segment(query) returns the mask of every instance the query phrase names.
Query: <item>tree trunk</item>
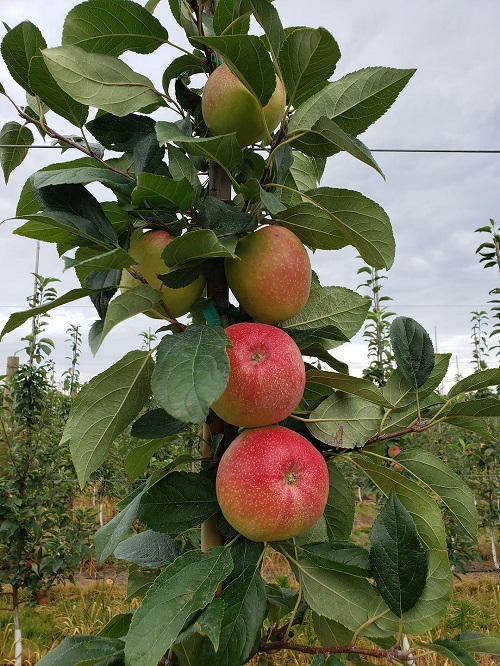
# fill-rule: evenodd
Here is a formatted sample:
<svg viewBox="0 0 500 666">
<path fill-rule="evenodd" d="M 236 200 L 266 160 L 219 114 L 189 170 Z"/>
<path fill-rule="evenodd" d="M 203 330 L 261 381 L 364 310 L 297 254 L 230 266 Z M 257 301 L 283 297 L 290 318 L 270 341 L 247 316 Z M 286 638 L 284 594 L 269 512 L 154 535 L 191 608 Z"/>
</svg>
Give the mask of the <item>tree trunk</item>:
<svg viewBox="0 0 500 666">
<path fill-rule="evenodd" d="M 223 328 L 227 327 L 229 323 L 228 311 L 229 297 L 229 292 L 224 269 L 224 259 L 218 259 L 213 271 L 207 280 L 207 297 L 214 302 L 220 314 Z M 223 439 L 218 449 L 220 453 L 227 448 L 236 435 L 238 429 L 228 424 L 211 412 L 207 421 L 203 427 L 203 444 L 202 453 L 203 457 L 211 457 L 210 440 L 211 436 L 217 434 L 223 434 Z M 225 172 L 215 161 L 209 163 L 209 195 L 224 201 L 231 201 L 231 181 Z M 223 544 L 224 538 L 217 528 L 215 516 L 202 523 L 201 531 L 201 547 L 204 552 L 214 546 Z M 208 14 L 213 15 L 219 0 L 209 0 L 205 6 L 205 10 Z"/>
</svg>

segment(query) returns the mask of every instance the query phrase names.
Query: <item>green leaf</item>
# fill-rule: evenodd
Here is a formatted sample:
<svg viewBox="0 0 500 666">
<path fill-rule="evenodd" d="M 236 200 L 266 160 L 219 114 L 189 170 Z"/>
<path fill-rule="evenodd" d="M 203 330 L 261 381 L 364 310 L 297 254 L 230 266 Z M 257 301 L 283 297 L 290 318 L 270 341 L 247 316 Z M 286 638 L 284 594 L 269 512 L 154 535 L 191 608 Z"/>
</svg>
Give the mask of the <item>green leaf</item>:
<svg viewBox="0 0 500 666">
<path fill-rule="evenodd" d="M 477 536 L 477 513 L 472 492 L 466 483 L 454 472 L 437 457 L 427 451 L 420 449 L 413 448 L 401 452 L 397 459 L 400 464 L 415 477 L 420 484 L 431 489 L 441 500 L 465 532 L 471 539 L 476 540 Z"/>
<path fill-rule="evenodd" d="M 335 122 L 325 117 L 321 117 L 304 136 L 299 132 L 298 138 L 292 142 L 292 146 L 306 154 L 318 157 L 328 157 L 340 151 L 345 151 L 362 162 L 373 168 L 385 178 L 383 172 L 367 147 L 359 140 L 343 131 Z"/>
<path fill-rule="evenodd" d="M 500 655 L 500 638 L 492 636 L 486 636 L 474 633 L 473 634 L 465 633 L 459 635 L 455 640 L 468 651 L 474 653 L 483 653 L 495 655 Z"/>
<path fill-rule="evenodd" d="M 327 81 L 333 73 L 340 56 L 340 50 L 333 36 L 324 28 L 298 28 L 289 33 L 281 45 L 279 56 L 279 63 L 288 97 L 288 103 L 297 106 L 296 102 L 300 103 L 301 98 L 307 98 L 310 94 L 310 90 L 315 88 L 319 84 Z"/>
<path fill-rule="evenodd" d="M 132 618 L 132 612 L 123 612 L 125 613 L 120 613 L 111 618 L 107 624 L 96 634 L 99 636 L 103 636 L 116 639 L 122 638 L 127 632 Z"/>
<path fill-rule="evenodd" d="M 227 35 L 242 34 L 247 34 L 250 26 L 250 20 L 249 16 L 250 12 L 249 4 L 249 0 L 219 0 L 216 6 L 213 18 L 213 25 L 216 35 L 222 35 L 223 32 Z"/>
<path fill-rule="evenodd" d="M 241 163 L 244 157 L 243 151 L 236 138 L 236 133 L 214 137 L 205 138 L 189 137 L 183 134 L 174 123 L 163 121 L 159 121 L 156 125 L 157 136 L 160 146 L 173 141 L 190 154 L 200 156 L 216 162 L 228 173 Z"/>
<path fill-rule="evenodd" d="M 332 388 L 361 398 L 379 406 L 387 408 L 393 407 L 384 396 L 381 390 L 370 381 L 340 373 L 335 373 L 319 370 L 310 370 L 306 372 L 306 382 L 309 384 L 318 384 Z"/>
<path fill-rule="evenodd" d="M 356 455 L 351 458 L 365 473 L 378 488 L 388 497 L 392 488 L 396 491 L 399 500 L 411 514 L 416 525 L 419 537 L 424 547 L 429 550 L 439 550 L 446 551 L 446 538 L 441 513 L 437 504 L 428 493 L 415 482 L 393 470 L 372 462 L 365 456 Z"/>
<path fill-rule="evenodd" d="M 346 573 L 363 578 L 371 578 L 371 570 L 369 556 L 369 552 L 363 548 L 349 543 L 341 542 L 330 542 L 328 543 L 318 543 L 306 546 L 302 546 L 302 550 L 310 561 L 318 567 Z"/>
<path fill-rule="evenodd" d="M 7 122 L 0 131 L 0 162 L 4 175 L 5 183 L 8 183 L 9 177 L 13 170 L 22 163 L 27 155 L 29 150 L 26 146 L 30 146 L 34 141 L 33 134 L 29 128 L 16 122 Z M 6 146 L 15 146 L 13 147 L 4 147 Z"/>
<path fill-rule="evenodd" d="M 121 542 L 114 551 L 115 557 L 140 566 L 150 568 L 160 568 L 173 561 L 181 554 L 179 547 L 173 539 L 167 535 L 151 530 L 146 531 L 136 534 Z"/>
<path fill-rule="evenodd" d="M 246 663 L 255 650 L 256 641 L 259 639 L 263 621 L 266 613 L 266 595 L 265 584 L 260 573 L 260 567 L 255 562 L 244 568 L 240 574 L 234 577 L 224 586 L 221 598 L 224 604 L 224 611 L 218 648 L 204 642 L 203 663 L 207 666 L 231 666 Z"/>
<path fill-rule="evenodd" d="M 3 39 L 0 47 L 2 56 L 12 78 L 29 93 L 33 96 L 34 92 L 30 87 L 29 78 L 29 69 L 32 58 L 39 55 L 41 49 L 45 49 L 47 45 L 44 38 L 38 27 L 29 21 L 24 21 L 7 32 Z"/>
<path fill-rule="evenodd" d="M 330 217 L 333 227 L 339 230 L 344 236 L 345 244 L 354 246 L 367 264 L 375 268 L 391 268 L 394 259 L 395 243 L 389 218 L 385 212 L 377 203 L 357 192 L 336 188 L 322 187 L 306 193 L 308 198 L 320 207 L 320 209 Z"/>
<path fill-rule="evenodd" d="M 164 71 L 162 79 L 162 87 L 167 94 L 172 79 L 179 77 L 185 74 L 190 74 L 208 72 L 208 67 L 199 57 L 191 54 L 185 54 L 173 60 Z"/>
<path fill-rule="evenodd" d="M 186 423 L 174 419 L 162 409 L 160 408 L 151 410 L 142 415 L 132 426 L 131 431 L 131 436 L 141 439 L 158 439 L 171 436 L 177 434 L 186 428 Z"/>
<path fill-rule="evenodd" d="M 428 493 L 413 481 L 393 470 L 371 462 L 364 456 L 355 455 L 351 458 L 367 475 L 378 488 L 387 496 L 393 487 L 399 499 L 413 517 L 422 546 L 427 550 L 428 566 L 428 574 L 425 588 L 418 602 L 404 617 L 403 629 L 406 633 L 418 635 L 428 631 L 439 622 L 449 606 L 453 589 L 453 579 L 448 560 L 446 546 L 446 536 L 441 513 L 437 504 Z M 399 626 L 396 616 L 387 616 L 376 622 L 378 628 L 397 633 Z M 369 631 L 366 635 L 373 635 Z"/>
<path fill-rule="evenodd" d="M 390 325 L 390 337 L 391 343 L 398 368 L 414 388 L 418 388 L 425 384 L 433 369 L 435 361 L 435 355 L 431 339 L 423 327 L 413 319 L 408 317 L 397 317 Z"/>
<path fill-rule="evenodd" d="M 42 658 L 38 663 L 41 666 L 92 666 L 107 663 L 107 664 L 118 663 L 115 659 L 123 657 L 124 644 L 121 640 L 100 636 L 84 636 L 70 636 L 63 639 L 61 643 Z"/>
<path fill-rule="evenodd" d="M 285 33 L 277 9 L 267 0 L 250 0 L 250 5 L 254 16 L 256 20 L 264 30 L 267 38 L 271 54 L 274 62 L 278 63 L 278 56 L 282 43 L 285 38 Z"/>
<path fill-rule="evenodd" d="M 384 395 L 394 406 L 398 410 L 403 410 L 415 405 L 417 401 L 417 391 L 412 383 L 408 381 L 400 370 L 396 368 L 389 378 L 383 390 Z M 420 399 L 432 393 L 438 387 L 445 376 L 448 370 L 451 354 L 435 354 L 435 362 L 434 367 L 428 379 L 423 386 L 418 389 L 418 395 Z"/>
<path fill-rule="evenodd" d="M 172 441 L 171 437 L 166 437 L 162 438 L 157 438 L 146 441 L 145 443 L 132 449 L 128 454 L 125 460 L 124 469 L 126 474 L 132 482 L 137 480 L 142 475 L 143 475 L 156 451 L 164 446 L 168 446 Z M 192 462 L 193 458 L 188 454 L 184 454 L 175 459 L 181 464 L 187 462 Z M 185 429 L 185 423 L 181 426 Z"/>
<path fill-rule="evenodd" d="M 292 231 L 307 246 L 313 250 L 319 249 L 332 250 L 341 249 L 348 244 L 341 230 L 332 219 L 330 214 L 309 202 L 303 202 L 292 206 L 273 215 L 274 219 L 281 225 Z M 292 204 L 297 203 L 292 200 Z"/>
<path fill-rule="evenodd" d="M 235 254 L 219 241 L 215 233 L 209 229 L 197 229 L 186 233 L 181 236 L 174 239 L 168 244 L 162 254 L 162 258 L 169 268 L 175 268 L 189 261 L 208 258 L 225 257 L 235 258 Z"/>
<path fill-rule="evenodd" d="M 117 234 L 101 208 L 97 200 L 83 185 L 77 184 L 70 185 L 53 185 L 34 190 L 43 210 L 43 213 L 25 217 L 29 220 L 44 219 L 50 220 L 49 224 L 96 242 L 101 245 L 114 246 L 118 244 Z"/>
<path fill-rule="evenodd" d="M 497 398 L 479 398 L 475 400 L 467 400 L 463 402 L 458 402 L 451 406 L 449 410 L 444 415 L 448 423 L 453 423 L 459 420 L 466 423 L 465 417 L 475 419 L 479 418 L 494 417 L 500 416 L 500 400 Z"/>
<path fill-rule="evenodd" d="M 207 415 L 210 406 L 222 393 L 226 385 L 229 371 L 229 362 L 226 350 L 229 340 L 221 327 L 194 325 L 181 334 L 164 336 L 158 348 L 157 363 L 152 379 L 152 390 L 157 401 L 173 418 L 190 423 L 201 423 Z"/>
<path fill-rule="evenodd" d="M 229 550 L 222 548 L 212 548 L 207 554 L 196 551 L 189 551 L 170 564 L 158 577 L 148 591 L 141 606 L 135 611 L 130 629 L 127 635 L 125 651 L 126 659 L 135 666 L 148 666 L 159 661 L 175 640 L 190 615 L 206 606 L 212 600 L 219 585 L 231 572 L 233 565 Z"/>
<path fill-rule="evenodd" d="M 104 562 L 114 551 L 120 542 L 128 536 L 133 523 L 136 518 L 137 512 L 141 498 L 146 489 L 145 487 L 138 493 L 137 493 L 130 503 L 95 533 L 95 546 L 97 558 L 100 563 Z"/>
<path fill-rule="evenodd" d="M 173 471 L 152 486 L 143 496 L 138 513 L 139 520 L 150 528 L 159 532 L 170 534 L 179 534 L 191 528 L 196 527 L 218 511 L 218 506 L 213 479 L 208 474 L 182 471 Z"/>
<path fill-rule="evenodd" d="M 371 303 L 370 299 L 344 287 L 330 286 L 326 287 L 312 287 L 309 298 L 306 304 L 298 314 L 281 324 L 285 330 L 289 328 L 302 330 L 315 329 L 330 326 L 336 326 L 349 340 L 356 334 L 363 324 Z"/>
<path fill-rule="evenodd" d="M 161 97 L 155 91 L 152 82 L 146 77 L 133 71 L 128 65 L 114 57 L 94 53 L 90 54 L 76 46 L 66 46 L 42 50 L 42 54 L 49 70 L 57 83 L 66 93 L 82 104 L 98 108 L 118 116 L 124 116 L 161 101 Z"/>
<path fill-rule="evenodd" d="M 126 116 L 120 117 L 105 113 L 88 122 L 86 126 L 95 138 L 106 148 L 116 151 L 129 151 L 133 150 L 137 143 L 148 136 L 155 133 L 155 122 L 152 117 L 135 114 L 127 114 Z"/>
<path fill-rule="evenodd" d="M 16 209 L 16 218 L 21 219 L 23 215 L 27 215 L 39 212 L 41 210 L 41 206 L 35 195 L 30 178 L 28 178 L 23 186 Z"/>
<path fill-rule="evenodd" d="M 276 86 L 276 76 L 274 67 L 270 57 L 261 39 L 255 35 L 226 35 L 214 37 L 192 37 L 191 41 L 196 45 L 204 45 L 221 55 L 224 61 L 235 75 L 260 103 L 263 107 L 267 104 Z"/>
<path fill-rule="evenodd" d="M 461 644 L 460 642 L 449 639 L 437 639 L 431 643 L 426 645 L 425 647 L 434 651 L 443 656 L 448 660 L 460 666 L 477 666 L 477 662 L 466 650 Z"/>
<path fill-rule="evenodd" d="M 128 574 L 127 582 L 126 599 L 127 601 L 133 598 L 140 598 L 144 597 L 148 590 L 159 575 L 157 571 L 147 571 L 132 567 Z M 130 624 L 127 631 L 130 629 Z"/>
<path fill-rule="evenodd" d="M 88 0 L 71 9 L 64 22 L 62 38 L 62 46 L 75 45 L 90 53 L 101 53 L 110 56 L 118 56 L 127 51 L 132 51 L 143 54 L 151 53 L 157 48 L 168 41 L 168 33 L 158 19 L 137 3 L 129 0 Z"/>
<path fill-rule="evenodd" d="M 42 56 L 38 55 L 31 59 L 29 70 L 29 81 L 30 87 L 33 91 L 50 109 L 76 126 L 80 128 L 83 126 L 88 116 L 88 106 L 78 102 L 60 88 L 51 74 Z"/>
<path fill-rule="evenodd" d="M 332 446 L 351 449 L 364 444 L 377 433 L 384 412 L 382 408 L 362 398 L 339 391 L 335 391 L 318 406 L 309 416 L 311 423 L 307 423 L 308 428 L 315 438 Z"/>
<path fill-rule="evenodd" d="M 500 370 L 496 368 L 476 372 L 460 380 L 452 387 L 448 393 L 449 398 L 456 396 L 460 394 L 478 390 L 492 386 L 496 386 L 500 384 Z"/>
<path fill-rule="evenodd" d="M 389 109 L 415 72 L 413 69 L 401 70 L 383 67 L 370 67 L 351 73 L 330 84 L 309 98 L 297 108 L 290 121 L 289 132 L 301 129 L 309 129 L 323 116 L 334 120 L 346 133 L 356 136 L 363 132 Z"/>
<path fill-rule="evenodd" d="M 107 334 L 117 325 L 126 320 L 140 313 L 153 309 L 160 303 L 162 293 L 146 284 L 141 284 L 119 295 L 111 301 L 107 310 L 100 338 L 93 340 L 91 347 L 92 353 L 95 355 Z"/>
<path fill-rule="evenodd" d="M 90 295 L 94 293 L 94 290 L 84 289 L 75 289 L 68 292 L 62 296 L 40 306 L 11 314 L 0 335 L 0 340 L 6 335 L 19 327 L 31 318 L 40 314 L 44 314 L 50 310 Z"/>
<path fill-rule="evenodd" d="M 315 613 L 340 623 L 348 629 L 355 631 L 369 620 L 380 613 L 381 605 L 381 599 L 375 587 L 365 579 L 330 569 L 326 569 L 315 566 L 304 553 L 297 561 L 292 560 L 292 564 L 302 588 L 304 599 Z M 375 625 L 371 623 L 365 632 L 369 635 L 375 637 L 390 635 L 387 630 L 381 630 Z"/>
<path fill-rule="evenodd" d="M 198 35 L 198 30 L 193 19 L 194 16 L 192 11 L 186 3 L 182 0 L 168 0 L 169 2 L 170 10 L 174 18 L 184 30 L 187 36 Z"/>
<path fill-rule="evenodd" d="M 355 503 L 354 496 L 343 475 L 335 464 L 331 460 L 328 464 L 329 480 L 329 493 L 324 513 L 327 525 L 327 533 L 330 541 L 347 541 L 350 537 L 354 522 L 355 508 Z"/>
<path fill-rule="evenodd" d="M 325 647 L 339 647 L 347 645 L 350 643 L 354 632 L 349 630 L 341 624 L 337 622 L 328 619 L 315 613 L 312 613 L 313 626 L 316 635 L 321 645 Z"/>
<path fill-rule="evenodd" d="M 134 182 L 131 178 L 112 171 L 104 166 L 100 166 L 93 158 L 84 158 L 57 165 L 51 165 L 52 168 L 45 168 L 35 173 L 32 178 L 33 187 L 37 189 L 53 185 L 76 184 L 87 184 L 93 182 L 97 182 L 107 185 L 128 187 Z"/>
<path fill-rule="evenodd" d="M 136 262 L 130 255 L 121 248 L 117 248 L 101 254 L 92 254 L 92 256 L 83 258 L 75 258 L 63 257 L 65 265 L 64 270 L 71 268 L 84 268 L 89 271 L 92 270 L 102 270 L 121 269 L 132 265 Z"/>
<path fill-rule="evenodd" d="M 218 236 L 224 236 L 238 234 L 250 228 L 254 221 L 249 213 L 235 211 L 225 202 L 212 196 L 207 196 L 199 207 L 199 223 L 205 229 L 210 229 Z"/>
<path fill-rule="evenodd" d="M 410 514 L 398 499 L 396 493 L 392 489 L 383 509 L 379 514 L 370 532 L 370 540 L 371 544 L 370 559 L 374 579 L 383 598 L 394 613 L 400 617 L 414 606 L 422 594 L 427 579 L 427 562 L 426 555 L 419 542 L 415 524 Z"/>
<path fill-rule="evenodd" d="M 83 487 L 93 472 L 98 469 L 106 458 L 109 448 L 114 440 L 137 415 L 147 402 L 150 395 L 150 381 L 154 365 L 149 352 L 134 351 L 128 353 L 119 361 L 106 370 L 89 381 L 82 389 L 75 399 L 62 436 L 62 444 L 69 443 L 72 457 L 80 485 Z"/>
<path fill-rule="evenodd" d="M 168 156 L 168 166 L 170 174 L 174 180 L 179 181 L 185 178 L 189 181 L 196 195 L 198 195 L 201 190 L 201 184 L 198 175 L 198 171 L 184 152 L 171 144 L 168 144 L 167 148 Z"/>
<path fill-rule="evenodd" d="M 132 204 L 139 205 L 146 201 L 150 207 L 181 212 L 185 212 L 191 208 L 194 202 L 195 192 L 190 182 L 185 177 L 178 181 L 169 178 L 165 176 L 143 172 L 138 175 L 137 186 L 132 194 Z"/>
</svg>

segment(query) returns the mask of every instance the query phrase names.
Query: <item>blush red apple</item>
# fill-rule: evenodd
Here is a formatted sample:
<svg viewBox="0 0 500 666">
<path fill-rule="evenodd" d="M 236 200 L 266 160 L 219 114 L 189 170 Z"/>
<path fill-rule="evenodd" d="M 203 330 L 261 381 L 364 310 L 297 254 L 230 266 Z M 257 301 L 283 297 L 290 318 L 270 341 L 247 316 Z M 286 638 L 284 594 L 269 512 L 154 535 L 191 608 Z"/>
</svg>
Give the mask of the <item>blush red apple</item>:
<svg viewBox="0 0 500 666">
<path fill-rule="evenodd" d="M 244 431 L 232 442 L 221 458 L 216 479 L 216 493 L 222 513 L 233 528 L 249 539 L 255 541 L 277 541 L 300 535 L 313 526 L 323 514 L 328 497 L 329 485 L 328 468 L 322 455 L 305 437 L 287 428 L 280 426 L 269 426 Z"/>
<path fill-rule="evenodd" d="M 284 330 L 266 324 L 254 323 L 240 323 L 229 326 L 225 331 L 233 345 L 227 349 L 230 367 L 228 381 L 224 392 L 212 405 L 213 411 L 226 422 L 242 427 L 256 427 L 274 424 L 286 418 L 298 405 L 305 389 L 305 368 L 301 352 L 292 338 Z"/>
<path fill-rule="evenodd" d="M 225 271 L 229 287 L 240 304 L 253 319 L 263 323 L 274 324 L 284 321 L 292 317 L 302 309 L 308 300 L 311 284 L 311 263 L 306 248 L 297 236 L 286 228 L 275 225 L 269 225 L 262 228 L 240 240 L 236 249 L 237 259 L 225 259 Z"/>
</svg>

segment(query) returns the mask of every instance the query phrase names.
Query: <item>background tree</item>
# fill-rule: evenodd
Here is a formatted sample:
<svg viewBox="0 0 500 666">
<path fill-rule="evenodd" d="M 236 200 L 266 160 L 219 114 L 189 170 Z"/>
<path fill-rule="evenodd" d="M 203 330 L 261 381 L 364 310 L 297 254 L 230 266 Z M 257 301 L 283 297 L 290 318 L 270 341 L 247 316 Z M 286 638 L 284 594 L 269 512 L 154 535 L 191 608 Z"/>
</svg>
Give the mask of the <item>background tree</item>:
<svg viewBox="0 0 500 666">
<path fill-rule="evenodd" d="M 6 450 L 0 475 L 0 585 L 4 602 L 13 614 L 16 666 L 22 666 L 22 634 L 19 613 L 21 603 L 43 603 L 52 585 L 67 580 L 73 580 L 73 572 L 83 556 L 90 556 L 90 536 L 93 521 L 85 510 L 72 508 L 77 487 L 68 447 L 58 445 L 69 409 L 66 397 L 52 384 L 49 374 L 51 367 L 47 358 L 53 347 L 52 340 L 42 336 L 49 319 L 40 315 L 34 317 L 31 333 L 24 337 L 27 362 L 21 364 L 10 380 L 7 402 L 5 396 L 6 385 L 2 387 L 4 410 L 1 417 L 3 439 Z M 28 299 L 33 310 L 55 300 L 56 294 L 51 284 L 54 280 L 37 275 L 35 294 Z"/>
<path fill-rule="evenodd" d="M 371 360 L 370 365 L 363 372 L 363 377 L 372 381 L 380 387 L 384 386 L 395 367 L 393 354 L 390 342 L 390 321 L 396 314 L 388 310 L 385 303 L 392 298 L 381 294 L 382 285 L 380 280 L 388 278 L 384 275 L 380 275 L 380 271 L 369 266 L 364 266 L 358 270 L 358 274 L 367 274 L 367 281 L 357 287 L 365 287 L 371 292 L 372 306 L 367 315 L 366 321 L 362 335 L 368 344 L 368 356 Z"/>
<path fill-rule="evenodd" d="M 362 329 L 371 300 L 339 285 L 325 286 L 304 267 L 304 248 L 337 251 L 351 244 L 370 268 L 387 271 L 394 261 L 395 244 L 388 216 L 378 204 L 356 191 L 320 185 L 327 159 L 342 150 L 381 174 L 381 169 L 359 136 L 386 113 L 415 72 L 374 66 L 333 79 L 341 49 L 326 28 L 284 27 L 275 5 L 266 0 L 168 1 L 172 16 L 186 34 L 182 45 L 173 44 L 164 24 L 155 15 L 157 0 L 142 5 L 131 0 L 89 0 L 72 8 L 65 19 L 61 46 L 48 48 L 39 29 L 27 20 L 7 31 L 0 48 L 11 77 L 29 94 L 28 105 L 2 90 L 21 120 L 5 127 L 18 146 L 1 155 L 6 178 L 25 156 L 33 125 L 54 142 L 85 154 L 83 158 L 49 165 L 31 176 L 21 193 L 17 216 L 24 221 L 15 233 L 57 244 L 67 267 L 73 267 L 82 286 L 33 311 L 12 314 L 2 333 L 8 334 L 32 315 L 90 296 L 98 314 L 88 339 L 94 353 L 113 327 L 142 312 L 160 319 L 157 347 L 133 351 L 85 385 L 75 399 L 61 441 L 69 445 L 81 487 L 107 458 L 114 442 L 128 427 L 143 440 L 126 466 L 138 480 L 164 439 L 196 428 L 202 446 L 196 460 L 185 454 L 153 471 L 142 485 L 119 503 L 120 513 L 96 533 L 96 551 L 101 562 L 112 554 L 131 563 L 130 577 L 137 582 L 138 567 L 148 573 L 136 594 L 145 596 L 136 612 L 118 617 L 100 636 L 68 637 L 40 663 L 63 666 L 98 660 L 140 666 L 162 663 L 244 665 L 253 655 L 288 650 L 316 655 L 316 661 L 354 654 L 413 662 L 414 654 L 402 642 L 404 634 L 424 634 L 438 623 L 450 601 L 452 586 L 443 519 L 436 496 L 450 509 L 464 530 L 474 539 L 477 525 L 473 497 L 464 482 L 438 459 L 422 449 L 405 452 L 397 459 L 404 474 L 392 469 L 384 453 L 387 441 L 445 422 L 478 431 L 488 428 L 483 417 L 500 416 L 500 401 L 484 398 L 462 401 L 460 396 L 500 382 L 500 371 L 482 371 L 457 383 L 445 397 L 435 392 L 448 368 L 449 354 L 435 354 L 428 334 L 413 319 L 398 317 L 391 324 L 390 341 L 397 367 L 382 388 L 349 373 L 347 365 L 330 353 Z M 266 584 L 260 572 L 266 545 L 237 533 L 219 509 L 216 467 L 243 423 L 227 423 L 216 415 L 219 398 L 234 384 L 235 328 L 250 322 L 254 330 L 272 330 L 294 341 L 306 363 L 297 363 L 303 398 L 279 424 L 267 423 L 262 427 L 305 442 L 327 464 L 329 493 L 323 515 L 308 531 L 266 544 L 286 557 L 296 576 L 299 588 L 290 608 L 284 594 Z M 370 551 L 348 543 L 353 526 L 354 498 L 338 465 L 339 460 L 367 476 L 387 498 L 372 531 Z M 164 70 L 161 90 L 120 58 L 127 50 L 148 55 L 168 45 L 181 52 Z M 230 302 L 225 263 L 246 261 L 249 244 L 258 252 L 251 262 L 255 285 L 244 305 Z M 486 637 L 454 641 L 446 637 L 424 647 L 463 663 L 464 653 L 498 651 L 498 643 Z M 300 261 L 279 275 L 279 266 L 291 257 L 282 240 L 271 255 L 260 244 L 268 226 L 283 238 L 292 234 Z M 265 322 L 272 299 L 278 312 L 295 297 L 294 280 L 307 281 L 308 299 L 283 320 Z M 225 71 L 217 122 L 213 123 L 213 97 L 203 105 L 203 84 L 214 71 Z M 306 613 L 319 639 L 314 646 L 293 641 L 292 628 Z M 86 185 L 98 181 L 111 192 L 107 201 L 98 201 Z M 179 548 L 201 526 L 201 548 Z M 271 373 L 255 383 L 247 397 L 259 399 Z M 247 488 L 242 505 L 252 523 L 253 487 Z M 251 468 L 255 482 L 267 471 L 264 458 Z M 280 383 L 272 400 L 291 394 L 291 383 Z M 70 137 L 58 128 L 62 117 L 76 128 Z M 290 486 L 299 481 L 297 468 L 282 476 Z M 260 346 L 250 358 L 260 364 L 264 355 Z M 143 413 L 152 395 L 158 406 Z M 279 506 L 272 496 L 265 508 Z M 281 111 L 275 116 L 276 90 Z M 205 277 L 207 290 L 198 297 Z"/>
</svg>

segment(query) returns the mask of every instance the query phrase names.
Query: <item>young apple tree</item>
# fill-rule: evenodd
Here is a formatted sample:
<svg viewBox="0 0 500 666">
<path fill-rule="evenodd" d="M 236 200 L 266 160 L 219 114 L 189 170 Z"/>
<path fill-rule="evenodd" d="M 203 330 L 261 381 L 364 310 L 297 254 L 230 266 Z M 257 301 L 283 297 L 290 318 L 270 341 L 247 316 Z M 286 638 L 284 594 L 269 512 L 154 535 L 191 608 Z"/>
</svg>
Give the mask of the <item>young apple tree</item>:
<svg viewBox="0 0 500 666">
<path fill-rule="evenodd" d="M 459 663 L 474 663 L 468 652 L 500 652 L 500 641 L 489 637 L 444 637 L 407 646 L 405 635 L 427 635 L 447 610 L 453 589 L 439 499 L 473 538 L 477 520 L 472 495 L 463 481 L 438 459 L 422 449 L 398 455 L 402 473 L 391 468 L 385 443 L 443 422 L 485 432 L 484 417 L 500 415 L 500 402 L 493 398 L 463 400 L 463 393 L 500 383 L 500 371 L 479 373 L 456 384 L 446 397 L 435 392 L 448 368 L 449 354 L 435 354 L 428 335 L 413 319 L 397 317 L 391 325 L 391 343 L 397 367 L 383 388 L 350 374 L 345 363 L 329 353 L 359 332 L 370 308 L 370 300 L 340 285 L 320 285 L 303 248 L 339 251 L 351 244 L 373 270 L 390 269 L 396 248 L 388 216 L 380 206 L 357 191 L 319 184 L 328 159 L 343 150 L 381 174 L 381 169 L 359 136 L 385 114 L 413 75 L 413 71 L 374 66 L 334 79 L 341 50 L 326 28 L 284 27 L 275 4 L 267 0 L 170 0 L 149 0 L 144 6 L 131 0 L 88 0 L 73 7 L 65 18 L 61 46 L 48 46 L 39 29 L 28 20 L 6 31 L 0 50 L 11 77 L 28 95 L 1 87 L 19 117 L 3 127 L 1 158 L 5 179 L 27 154 L 34 126 L 44 138 L 81 157 L 48 165 L 32 175 L 23 187 L 15 216 L 23 221 L 14 233 L 57 245 L 66 267 L 75 269 L 81 286 L 43 306 L 43 311 L 90 297 L 98 313 L 88 338 L 94 354 L 113 328 L 141 312 L 159 320 L 155 348 L 134 350 L 89 382 L 76 397 L 61 440 L 69 444 L 81 486 L 105 460 L 113 441 L 131 423 L 138 450 L 125 463 L 131 479 L 140 477 L 164 439 L 198 425 L 202 444 L 197 461 L 186 455 L 152 474 L 138 490 L 120 503 L 121 512 L 95 535 L 96 551 L 101 562 L 111 555 L 130 562 L 129 593 L 144 596 L 135 613 L 120 615 L 97 636 L 69 636 L 39 663 L 44 666 L 192 664 L 238 666 L 285 649 L 312 655 L 316 665 L 355 654 L 411 663 L 419 652 L 435 651 Z M 339 460 L 368 478 L 388 498 L 372 529 L 370 550 L 351 544 L 355 499 L 342 473 Z M 263 580 L 261 569 L 266 546 L 287 558 L 297 581 L 296 593 Z M 313 623 L 318 642 L 303 644 L 297 639 L 296 624 Z M 129 51 L 146 55 L 141 73 L 133 70 L 121 56 Z M 34 313 L 12 314 L 1 335 L 9 334 Z M 178 549 L 201 525 L 201 549 Z M 183 44 L 173 44 L 168 34 L 174 20 L 185 33 Z M 100 202 L 86 185 L 97 182 L 109 190 Z M 161 88 L 142 72 L 155 72 L 155 65 L 163 70 Z M 62 119 L 75 127 L 70 137 L 60 129 Z M 229 299 L 228 280 L 241 300 Z M 180 52 L 164 67 L 172 47 Z M 141 414 L 153 395 L 156 406 Z"/>
</svg>

